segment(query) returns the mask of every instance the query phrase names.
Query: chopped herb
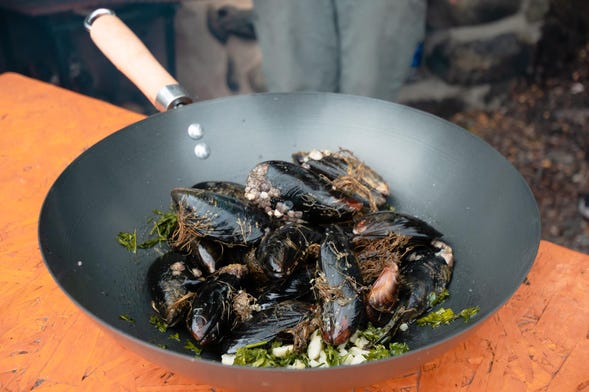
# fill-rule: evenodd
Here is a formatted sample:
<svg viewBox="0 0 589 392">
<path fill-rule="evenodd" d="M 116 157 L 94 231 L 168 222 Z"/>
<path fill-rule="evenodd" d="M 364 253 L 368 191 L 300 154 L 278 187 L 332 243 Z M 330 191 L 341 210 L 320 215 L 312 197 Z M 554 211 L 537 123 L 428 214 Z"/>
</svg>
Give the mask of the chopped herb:
<svg viewBox="0 0 589 392">
<path fill-rule="evenodd" d="M 194 342 L 190 340 L 187 340 L 185 345 L 183 347 L 191 351 L 196 355 L 194 356 L 200 356 L 202 349 L 194 344 Z"/>
<path fill-rule="evenodd" d="M 325 345 L 324 347 L 324 351 L 326 355 L 326 361 L 329 366 L 337 366 L 343 363 L 346 359 L 346 355 L 341 355 L 337 348 L 330 345 Z"/>
<path fill-rule="evenodd" d="M 448 308 L 441 308 L 435 311 L 433 311 L 422 317 L 416 320 L 417 324 L 421 326 L 425 325 L 429 325 L 433 327 L 437 327 L 443 324 L 448 324 L 454 321 L 459 318 L 463 318 L 466 322 L 470 321 L 471 317 L 477 314 L 480 308 L 477 305 L 476 307 L 466 308 L 456 314 L 452 309 Z"/>
<path fill-rule="evenodd" d="M 275 365 L 271 351 L 263 347 L 268 343 L 264 341 L 257 343 L 247 345 L 238 349 L 235 355 L 234 364 L 255 367 L 275 367 Z"/>
<path fill-rule="evenodd" d="M 157 344 L 157 346 L 163 349 L 167 349 L 167 345 L 165 344 Z"/>
<path fill-rule="evenodd" d="M 382 328 L 378 328 L 369 323 L 366 329 L 359 331 L 358 330 L 358 335 L 367 339 L 370 343 L 374 343 L 382 336 L 383 330 Z"/>
<path fill-rule="evenodd" d="M 147 219 L 147 223 L 152 223 L 153 225 L 148 234 L 150 238 L 138 244 L 136 229 L 132 232 L 119 232 L 116 238 L 117 242 L 135 254 L 138 248 L 147 249 L 155 246 L 162 242 L 167 242 L 173 234 L 177 226 L 177 214 L 173 211 L 164 212 L 157 210 L 153 210 L 153 212 L 156 216 Z"/>
<path fill-rule="evenodd" d="M 150 324 L 154 325 L 160 332 L 165 333 L 167 330 L 167 324 L 161 319 L 157 316 L 156 315 L 152 315 L 149 320 Z"/>
<path fill-rule="evenodd" d="M 393 342 L 389 344 L 389 351 L 391 355 L 396 356 L 400 355 L 409 351 L 409 346 L 405 343 Z"/>
<path fill-rule="evenodd" d="M 421 326 L 424 325 L 429 325 L 433 327 L 437 327 L 443 324 L 448 324 L 453 321 L 454 321 L 456 317 L 452 309 L 448 308 L 440 308 L 439 310 L 433 311 L 422 317 L 416 320 L 417 324 Z"/>
<path fill-rule="evenodd" d="M 173 340 L 180 341 L 180 337 L 178 332 L 171 334 L 168 336 L 168 338 Z"/>
<path fill-rule="evenodd" d="M 368 354 L 365 355 L 365 357 L 368 361 L 382 359 L 387 358 L 391 356 L 390 351 L 382 344 L 376 344 L 370 349 Z"/>
<path fill-rule="evenodd" d="M 337 366 L 352 363 L 357 363 L 358 355 L 368 360 L 375 360 L 403 354 L 409 350 L 408 344 L 394 342 L 386 346 L 382 344 L 374 344 L 383 333 L 382 329 L 369 324 L 367 328 L 357 333 L 357 339 L 353 339 L 344 345 L 334 346 L 324 344 L 320 360 L 311 361 L 306 352 L 299 353 L 292 351 L 278 356 L 273 354 L 273 349 L 283 346 L 281 342 L 260 342 L 240 348 L 236 352 L 233 364 L 237 365 L 257 367 L 280 367 L 293 366 L 297 367 L 301 365 L 305 367 L 312 366 Z"/>
<path fill-rule="evenodd" d="M 135 323 L 135 320 L 128 315 L 126 314 L 121 314 L 120 316 L 119 314 L 119 319 L 126 321 L 130 323 Z"/>
<path fill-rule="evenodd" d="M 471 318 L 475 316 L 480 310 L 480 306 L 476 306 L 474 307 L 466 308 L 461 311 L 458 315 L 458 316 L 463 318 L 465 322 L 469 322 Z"/>
<path fill-rule="evenodd" d="M 373 346 L 365 356 L 367 360 L 375 360 L 388 358 L 392 356 L 396 356 L 400 355 L 409 351 L 409 347 L 406 343 L 392 342 L 388 345 L 388 349 L 384 344 L 377 344 Z"/>
<path fill-rule="evenodd" d="M 440 304 L 446 299 L 449 297 L 449 292 L 445 287 L 440 293 L 436 294 L 435 292 L 431 292 L 429 296 L 428 297 L 428 302 L 431 308 L 432 307 L 433 307 Z"/>
<path fill-rule="evenodd" d="M 136 230 L 134 230 L 133 233 L 125 232 L 120 232 L 118 233 L 116 238 L 117 242 L 126 248 L 133 253 L 136 253 L 137 249 L 137 237 Z"/>
<path fill-rule="evenodd" d="M 166 242 L 171 237 L 177 226 L 177 216 L 175 212 L 171 211 L 165 213 L 156 209 L 152 212 L 159 217 L 158 219 L 150 218 L 147 222 L 152 222 L 153 226 L 149 233 L 152 238 L 138 245 L 142 249 L 150 248 L 162 242 Z"/>
</svg>

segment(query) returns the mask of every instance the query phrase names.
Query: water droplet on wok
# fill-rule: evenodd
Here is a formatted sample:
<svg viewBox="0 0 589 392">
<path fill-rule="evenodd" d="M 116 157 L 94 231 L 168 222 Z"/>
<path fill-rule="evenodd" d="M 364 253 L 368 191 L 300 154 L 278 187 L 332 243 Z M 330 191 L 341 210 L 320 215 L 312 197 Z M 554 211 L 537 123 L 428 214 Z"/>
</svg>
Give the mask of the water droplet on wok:
<svg viewBox="0 0 589 392">
<path fill-rule="evenodd" d="M 205 159 L 209 157 L 210 153 L 210 149 L 207 144 L 203 143 L 197 143 L 194 148 L 194 152 L 197 157 L 201 159 Z"/>
<path fill-rule="evenodd" d="M 204 133 L 202 126 L 198 123 L 193 123 L 188 126 L 188 135 L 193 139 L 197 140 L 203 137 Z"/>
</svg>

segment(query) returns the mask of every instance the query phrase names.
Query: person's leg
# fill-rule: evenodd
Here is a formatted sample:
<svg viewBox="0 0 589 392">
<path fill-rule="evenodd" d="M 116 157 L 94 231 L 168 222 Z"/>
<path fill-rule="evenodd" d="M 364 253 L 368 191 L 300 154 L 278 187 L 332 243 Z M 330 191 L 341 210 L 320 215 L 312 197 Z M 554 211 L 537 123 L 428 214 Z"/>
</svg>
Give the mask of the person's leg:
<svg viewBox="0 0 589 392">
<path fill-rule="evenodd" d="M 336 91 L 339 74 L 338 67 L 338 56 L 339 50 L 335 30 L 334 11 L 331 0 L 254 0 L 254 12 L 253 19 L 257 37 L 262 53 L 262 67 L 268 91 L 301 91 L 305 90 L 326 91 Z"/>
<path fill-rule="evenodd" d="M 404 83 L 409 73 L 414 52 L 419 42 L 423 41 L 425 33 L 426 0 L 335 0 L 337 7 L 338 28 L 341 39 L 341 77 L 340 82 L 341 92 L 350 94 L 363 95 L 394 101 L 400 88 Z"/>
</svg>

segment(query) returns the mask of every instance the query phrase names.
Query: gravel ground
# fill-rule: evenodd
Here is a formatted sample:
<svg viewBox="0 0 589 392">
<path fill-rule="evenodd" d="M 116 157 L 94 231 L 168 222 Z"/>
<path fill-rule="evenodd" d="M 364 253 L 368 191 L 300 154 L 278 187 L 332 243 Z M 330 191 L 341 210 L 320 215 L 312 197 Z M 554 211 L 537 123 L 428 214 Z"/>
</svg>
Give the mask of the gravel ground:
<svg viewBox="0 0 589 392">
<path fill-rule="evenodd" d="M 579 50 L 573 61 L 549 76 L 542 77 L 540 81 L 520 80 L 512 84 L 499 109 L 491 111 L 472 111 L 455 114 L 450 120 L 479 136 L 498 150 L 518 169 L 531 188 L 540 208 L 542 223 L 542 238 L 578 251 L 589 253 L 589 223 L 579 212 L 579 197 L 589 192 L 589 44 Z"/>
</svg>

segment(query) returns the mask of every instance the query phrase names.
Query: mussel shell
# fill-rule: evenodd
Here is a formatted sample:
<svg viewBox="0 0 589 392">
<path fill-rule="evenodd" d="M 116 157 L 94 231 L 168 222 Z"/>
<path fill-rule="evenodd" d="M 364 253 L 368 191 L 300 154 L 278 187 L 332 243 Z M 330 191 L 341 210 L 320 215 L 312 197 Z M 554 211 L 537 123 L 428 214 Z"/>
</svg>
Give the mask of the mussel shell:
<svg viewBox="0 0 589 392">
<path fill-rule="evenodd" d="M 400 273 L 398 265 L 395 262 L 382 269 L 381 273 L 372 285 L 366 296 L 366 301 L 371 307 L 380 312 L 390 312 L 396 304 L 398 298 L 399 288 L 399 279 Z"/>
<path fill-rule="evenodd" d="M 377 172 L 368 166 L 354 155 L 351 151 L 341 149 L 337 151 L 322 150 L 300 151 L 292 154 L 293 160 L 319 177 L 324 179 L 339 190 L 352 197 L 362 200 L 364 204 L 369 205 L 374 204 L 377 208 L 386 204 L 390 191 L 388 184 Z M 348 182 L 344 185 L 340 186 L 337 185 L 339 180 L 345 178 L 352 180 L 352 183 Z M 358 192 L 358 187 L 362 188 L 363 192 Z"/>
<path fill-rule="evenodd" d="M 400 272 L 401 276 L 401 284 L 399 290 L 399 301 L 408 310 L 413 314 L 412 318 L 417 317 L 429 309 L 432 305 L 430 301 L 432 294 L 439 295 L 447 286 L 450 281 L 452 270 L 443 258 L 435 255 L 428 256 L 407 264 L 402 267 Z M 411 321 L 407 319 L 403 321 Z"/>
<path fill-rule="evenodd" d="M 247 246 L 255 244 L 260 241 L 268 224 L 268 217 L 261 211 L 236 198 L 201 189 L 185 188 L 177 188 L 170 191 L 175 208 L 178 212 L 179 232 L 180 242 L 185 241 L 189 242 L 201 237 L 215 240 L 230 246 Z"/>
<path fill-rule="evenodd" d="M 356 236 L 366 239 L 373 239 L 384 238 L 391 234 L 406 236 L 418 241 L 423 240 L 428 242 L 434 239 L 442 237 L 442 233 L 424 221 L 416 217 L 406 214 L 399 213 L 392 211 L 380 211 L 367 214 L 359 218 L 355 223 L 353 231 Z"/>
<path fill-rule="evenodd" d="M 423 248 L 419 250 L 420 254 L 410 262 L 403 264 L 400 270 L 400 282 L 398 300 L 398 305 L 392 313 L 392 317 L 385 328 L 386 332 L 378 341 L 383 342 L 389 340 L 396 332 L 401 324 L 411 322 L 432 308 L 432 300 L 440 295 L 447 287 L 451 279 L 454 261 L 451 249 L 448 244 L 438 240 L 433 242 L 432 248 L 433 252 L 423 252 Z"/>
<path fill-rule="evenodd" d="M 193 185 L 192 188 L 205 190 L 213 192 L 219 194 L 232 197 L 240 200 L 246 202 L 245 195 L 245 185 L 234 182 L 226 181 L 203 181 Z"/>
<path fill-rule="evenodd" d="M 328 222 L 349 219 L 362 208 L 362 204 L 339 193 L 331 191 L 324 181 L 317 178 L 313 173 L 294 163 L 274 160 L 260 163 L 251 170 L 246 181 L 246 198 L 261 207 L 271 216 L 294 220 L 298 219 L 309 222 Z"/>
<path fill-rule="evenodd" d="M 297 301 L 284 301 L 256 313 L 249 319 L 233 330 L 222 344 L 224 353 L 234 354 L 241 347 L 256 343 L 273 341 L 276 337 L 310 318 L 314 310 L 314 306 L 308 303 Z"/>
<path fill-rule="evenodd" d="M 195 270 L 195 266 L 191 263 L 191 259 L 187 255 L 172 251 L 157 258 L 150 266 L 147 273 L 147 282 L 150 292 L 152 307 L 160 316 L 167 326 L 173 326 L 183 319 L 189 308 L 191 297 L 190 293 L 194 291 L 201 284 L 203 280 Z"/>
<path fill-rule="evenodd" d="M 310 296 L 312 292 L 312 282 L 315 276 L 315 265 L 303 265 L 298 268 L 289 276 L 285 279 L 276 282 L 268 288 L 258 297 L 257 302 L 261 310 L 272 307 L 280 302 L 302 298 Z"/>
<path fill-rule="evenodd" d="M 244 253 L 247 248 L 239 247 L 229 247 L 217 241 L 204 238 L 200 238 L 195 241 L 193 246 L 190 247 L 190 254 L 194 256 L 194 260 L 201 268 L 205 274 L 211 274 L 216 272 L 219 268 L 229 264 L 240 263 L 244 260 Z"/>
<path fill-rule="evenodd" d="M 222 268 L 218 272 L 215 276 L 206 280 L 199 288 L 191 304 L 191 310 L 187 322 L 188 328 L 194 339 L 202 346 L 208 346 L 214 344 L 219 343 L 223 337 L 232 327 L 236 319 L 232 304 L 234 296 L 240 288 L 242 279 L 247 272 L 245 266 L 232 264 Z"/>
<path fill-rule="evenodd" d="M 256 250 L 256 259 L 264 270 L 271 278 L 282 279 L 290 275 L 297 265 L 307 257 L 311 253 L 310 248 L 313 244 L 318 245 L 323 237 L 321 233 L 310 227 L 301 224 L 287 223 L 268 233 L 261 241 Z"/>
<path fill-rule="evenodd" d="M 231 311 L 231 293 L 235 290 L 232 286 L 225 282 L 221 281 L 211 281 L 204 285 L 194 299 L 192 303 L 190 316 L 188 320 L 188 328 L 195 340 L 202 346 L 207 346 L 219 342 L 226 330 L 228 330 L 235 317 Z"/>
<path fill-rule="evenodd" d="M 321 244 L 319 262 L 321 273 L 317 280 L 323 280 L 326 287 L 319 287 L 317 291 L 322 305 L 321 312 L 321 331 L 324 341 L 332 345 L 338 345 L 344 343 L 355 332 L 365 319 L 364 301 L 360 292 L 362 285 L 362 279 L 357 261 L 351 249 L 348 237 L 339 226 L 334 225 L 327 228 L 325 237 Z"/>
</svg>

